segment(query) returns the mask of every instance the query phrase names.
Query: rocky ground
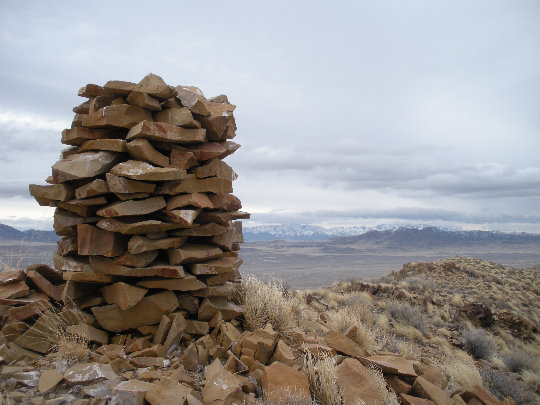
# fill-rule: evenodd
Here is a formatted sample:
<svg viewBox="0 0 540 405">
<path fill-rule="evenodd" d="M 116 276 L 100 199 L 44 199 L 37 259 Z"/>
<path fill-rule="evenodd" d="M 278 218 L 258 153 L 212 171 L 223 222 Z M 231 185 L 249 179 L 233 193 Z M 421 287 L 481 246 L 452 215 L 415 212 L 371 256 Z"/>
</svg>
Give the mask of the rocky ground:
<svg viewBox="0 0 540 405">
<path fill-rule="evenodd" d="M 1 307 L 3 329 L 0 338 L 0 403 L 17 404 L 330 404 L 535 404 L 540 400 L 538 309 L 540 288 L 537 270 L 520 270 L 483 261 L 456 257 L 431 263 L 409 263 L 401 270 L 374 282 L 350 281 L 311 291 L 292 291 L 278 283 L 264 283 L 249 277 L 240 283 L 235 300 L 243 309 L 243 315 L 227 321 L 218 313 L 209 323 L 207 333 L 181 323 L 178 316 L 150 327 L 110 336 L 106 342 L 72 327 L 82 324 L 77 307 L 54 307 L 46 309 L 49 328 L 43 328 L 42 341 L 52 342 L 50 350 L 44 354 L 21 347 L 14 341 L 25 332 L 7 321 L 7 307 Z M 176 321 L 174 335 L 159 330 Z"/>
</svg>

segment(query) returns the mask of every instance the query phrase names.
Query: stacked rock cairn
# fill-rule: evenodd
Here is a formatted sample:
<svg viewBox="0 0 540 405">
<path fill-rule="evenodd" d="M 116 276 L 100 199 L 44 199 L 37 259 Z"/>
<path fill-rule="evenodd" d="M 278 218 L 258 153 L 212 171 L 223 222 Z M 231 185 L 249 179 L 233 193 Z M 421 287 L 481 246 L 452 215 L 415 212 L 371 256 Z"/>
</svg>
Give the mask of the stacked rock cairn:
<svg viewBox="0 0 540 405">
<path fill-rule="evenodd" d="M 76 303 L 89 320 L 75 331 L 98 343 L 118 342 L 127 335 L 144 336 L 167 351 L 184 335 L 205 335 L 212 325 L 239 317 L 243 309 L 230 300 L 240 279 L 238 251 L 243 238 L 240 219 L 249 218 L 249 214 L 240 211 L 242 203 L 232 193 L 232 182 L 238 176 L 223 160 L 241 146 L 231 141 L 235 136 L 234 107 L 224 94 L 207 100 L 197 87 L 168 86 L 161 77 L 150 73 L 138 83 L 111 80 L 103 86 L 89 84 L 79 90 L 78 95 L 89 99 L 72 110 L 76 113 L 71 128 L 62 131 L 62 143 L 71 146 L 62 152 L 61 160 L 52 166 L 52 175 L 46 181 L 50 185 L 30 185 L 30 192 L 40 205 L 55 207 L 54 229 L 61 237 L 53 260 L 55 269 L 36 265 L 31 274 L 39 278 L 42 287 L 33 282 L 50 300 Z M 20 346 L 43 353 L 49 349 L 51 342 L 39 343 L 29 335 L 31 327 L 14 341 Z M 29 310 L 14 320 L 25 321 L 36 315 Z M 13 275 L 18 283 L 26 276 Z"/>
</svg>

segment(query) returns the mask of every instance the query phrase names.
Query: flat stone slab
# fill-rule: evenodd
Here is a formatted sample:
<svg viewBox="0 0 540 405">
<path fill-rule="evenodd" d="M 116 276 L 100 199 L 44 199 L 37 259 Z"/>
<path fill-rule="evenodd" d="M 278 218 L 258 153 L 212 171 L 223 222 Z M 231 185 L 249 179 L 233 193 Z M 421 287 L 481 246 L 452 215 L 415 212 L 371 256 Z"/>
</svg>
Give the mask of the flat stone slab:
<svg viewBox="0 0 540 405">
<path fill-rule="evenodd" d="M 198 280 L 195 276 L 189 274 L 185 274 L 184 278 L 175 279 L 167 278 L 156 278 L 140 281 L 136 284 L 139 286 L 152 289 L 162 289 L 176 291 L 193 291 L 205 288 L 206 286 L 202 281 Z"/>
<path fill-rule="evenodd" d="M 182 266 L 178 265 L 171 265 L 167 263 L 155 263 L 151 266 L 147 267 L 138 267 L 136 268 L 124 266 L 117 264 L 112 260 L 104 257 L 96 256 L 92 256 L 90 259 L 90 265 L 95 272 L 103 276 L 109 275 L 111 279 L 115 279 L 111 276 L 138 277 L 149 277 L 156 276 L 170 278 L 183 278 L 185 274 Z"/>
<path fill-rule="evenodd" d="M 162 167 L 156 167 L 146 162 L 133 160 L 129 160 L 118 164 L 111 169 L 110 173 L 116 176 L 127 177 L 134 180 L 149 181 L 156 181 L 179 180 L 186 178 L 186 170 L 170 167 L 166 168 Z"/>
<path fill-rule="evenodd" d="M 169 223 L 157 220 L 146 220 L 141 218 L 126 218 L 116 219 L 110 218 L 101 220 L 96 224 L 100 228 L 108 231 L 131 235 L 157 233 L 182 228 L 182 224 Z M 182 234 L 177 236 L 183 236 Z"/>
<path fill-rule="evenodd" d="M 126 137 L 127 140 L 131 140 L 139 138 L 144 138 L 153 141 L 165 142 L 179 144 L 194 144 L 206 142 L 206 129 L 192 129 L 184 128 L 161 122 L 154 122 L 150 120 L 146 120 L 140 122 L 131 128 Z"/>
<path fill-rule="evenodd" d="M 82 364 L 78 364 L 68 369 L 64 375 L 64 379 L 70 383 L 75 384 L 83 384 L 103 380 L 116 380 L 117 375 L 109 364 L 95 363 L 84 363 Z"/>
<path fill-rule="evenodd" d="M 410 377 L 418 377 L 414 369 L 414 364 L 418 364 L 418 361 L 410 360 L 405 359 L 403 356 L 391 354 L 381 354 L 373 356 L 365 357 L 362 359 L 375 364 L 381 368 L 385 372 L 398 375 Z"/>
<path fill-rule="evenodd" d="M 114 167 L 118 159 L 118 154 L 114 152 L 102 151 L 97 152 L 85 152 L 69 156 L 59 161 L 52 166 L 52 175 L 55 183 L 62 183 L 66 181 L 80 179 L 91 178 L 107 172 Z"/>
<path fill-rule="evenodd" d="M 152 197 L 147 199 L 135 200 L 130 200 L 111 204 L 97 211 L 97 215 L 104 217 L 135 216 L 140 215 L 145 215 L 159 210 L 167 206 L 163 197 Z"/>
<path fill-rule="evenodd" d="M 201 128 L 201 123 L 193 118 L 191 111 L 187 107 L 175 108 L 173 107 L 154 114 L 154 118 L 157 122 L 170 124 L 176 126 L 188 128 Z"/>
<path fill-rule="evenodd" d="M 126 104 L 121 104 L 119 105 L 112 105 L 106 106 L 93 113 L 87 115 L 82 121 L 82 126 L 88 128 L 116 127 L 123 128 L 130 128 L 144 120 L 152 120 L 152 116 L 150 112 L 140 107 Z"/>
<path fill-rule="evenodd" d="M 169 260 L 171 264 L 180 264 L 199 261 L 203 261 L 216 258 L 222 255 L 223 251 L 219 248 L 211 245 L 196 244 L 190 243 L 186 243 L 181 247 L 168 249 Z"/>
</svg>

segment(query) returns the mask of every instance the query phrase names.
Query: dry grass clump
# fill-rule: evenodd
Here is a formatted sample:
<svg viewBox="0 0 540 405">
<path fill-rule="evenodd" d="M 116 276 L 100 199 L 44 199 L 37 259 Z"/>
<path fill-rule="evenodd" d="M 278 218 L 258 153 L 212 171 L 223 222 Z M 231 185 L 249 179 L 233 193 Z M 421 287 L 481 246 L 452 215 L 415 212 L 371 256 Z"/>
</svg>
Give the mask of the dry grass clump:
<svg viewBox="0 0 540 405">
<path fill-rule="evenodd" d="M 252 276 L 247 276 L 242 282 L 240 288 L 240 301 L 244 307 L 244 319 L 245 325 L 248 330 L 255 330 L 260 328 L 264 328 L 267 323 L 271 323 L 273 328 L 285 339 L 290 339 L 291 333 L 297 326 L 294 308 L 299 304 L 298 300 L 293 297 L 286 295 L 283 285 L 276 281 L 267 282 L 263 282 Z"/>
<path fill-rule="evenodd" d="M 308 352 L 304 358 L 304 371 L 307 376 L 311 391 L 318 403 L 322 405 L 341 405 L 341 397 L 338 386 L 338 377 L 337 370 L 334 359 L 328 356 L 323 356 L 317 359 L 312 354 Z"/>
<path fill-rule="evenodd" d="M 437 282 L 434 278 L 427 277 L 412 276 L 405 279 L 404 281 L 408 286 L 408 287 L 414 291 L 435 291 L 437 286 Z"/>
<path fill-rule="evenodd" d="M 90 356 L 89 342 L 86 338 L 67 332 L 68 326 L 84 323 L 82 316 L 78 315 L 78 311 L 71 309 L 65 309 L 62 312 L 55 308 L 51 308 L 43 311 L 40 319 L 42 327 L 37 332 L 42 340 L 51 343 L 51 353 L 54 360 L 60 359 L 70 364 L 87 361 Z"/>
<path fill-rule="evenodd" d="M 356 326 L 357 330 L 353 338 L 353 340 L 363 348 L 369 350 L 374 345 L 375 337 L 373 333 L 364 321 L 365 317 L 362 310 L 357 307 L 342 307 L 335 311 L 331 311 L 326 314 L 328 318 L 327 325 L 332 329 L 338 332 L 344 333 L 350 326 Z"/>
<path fill-rule="evenodd" d="M 383 399 L 384 405 L 399 405 L 400 402 L 395 392 L 388 390 L 387 386 L 386 381 L 382 372 L 380 368 L 373 364 L 371 364 L 366 368 L 371 378 L 376 385 Z"/>
<path fill-rule="evenodd" d="M 494 354 L 496 349 L 493 340 L 483 329 L 479 328 L 471 328 L 466 330 L 462 333 L 462 337 L 463 345 L 464 349 L 476 359 L 480 359 L 489 360 Z"/>
<path fill-rule="evenodd" d="M 506 354 L 501 357 L 505 365 L 508 369 L 510 371 L 518 373 L 527 370 L 532 370 L 535 365 L 534 357 L 530 353 L 518 348 L 514 348 Z"/>
<path fill-rule="evenodd" d="M 458 389 L 461 391 L 465 391 L 477 385 L 481 386 L 483 385 L 481 376 L 473 361 L 473 359 L 464 352 L 456 350 L 453 354 L 449 354 L 441 366 L 445 374 L 449 381 L 449 387 L 453 389 Z"/>
<path fill-rule="evenodd" d="M 386 312 L 390 318 L 398 322 L 400 322 L 410 326 L 412 326 L 421 332 L 424 333 L 427 326 L 426 316 L 416 307 L 412 306 L 406 302 L 390 301 L 386 307 Z"/>
<path fill-rule="evenodd" d="M 396 322 L 393 324 L 396 334 L 402 336 L 411 341 L 416 341 L 421 342 L 423 341 L 423 337 L 422 333 L 418 329 L 413 326 L 406 325 L 400 322 Z"/>
<path fill-rule="evenodd" d="M 485 387 L 496 397 L 500 400 L 502 400 L 507 397 L 511 398 L 515 401 L 516 405 L 522 405 L 535 404 L 536 402 L 533 394 L 527 391 L 527 387 L 524 383 L 517 380 L 513 377 L 500 370 L 495 370 L 485 367 L 480 370 L 480 371 Z"/>
</svg>

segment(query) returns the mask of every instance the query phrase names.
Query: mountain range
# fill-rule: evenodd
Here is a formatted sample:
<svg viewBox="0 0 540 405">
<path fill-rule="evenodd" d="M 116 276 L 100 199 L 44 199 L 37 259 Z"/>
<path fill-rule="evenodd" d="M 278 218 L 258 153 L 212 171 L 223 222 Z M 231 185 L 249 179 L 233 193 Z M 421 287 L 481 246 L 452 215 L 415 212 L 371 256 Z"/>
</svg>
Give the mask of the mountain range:
<svg viewBox="0 0 540 405">
<path fill-rule="evenodd" d="M 0 241 L 4 242 L 7 241 L 11 242 L 15 241 L 22 242 L 22 241 L 29 242 L 54 243 L 61 238 L 53 231 L 37 230 L 33 229 L 22 231 L 12 227 L 4 224 L 0 224 Z"/>
</svg>

